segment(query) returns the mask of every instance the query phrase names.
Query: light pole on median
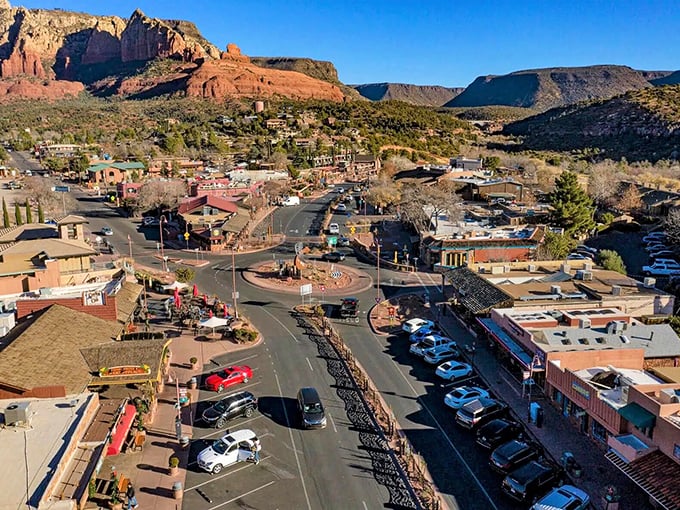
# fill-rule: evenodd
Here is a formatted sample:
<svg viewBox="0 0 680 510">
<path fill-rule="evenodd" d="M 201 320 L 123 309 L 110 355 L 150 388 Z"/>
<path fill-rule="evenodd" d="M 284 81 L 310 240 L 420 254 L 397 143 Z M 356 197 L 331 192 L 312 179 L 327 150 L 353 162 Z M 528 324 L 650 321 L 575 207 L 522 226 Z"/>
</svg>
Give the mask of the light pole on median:
<svg viewBox="0 0 680 510">
<path fill-rule="evenodd" d="M 163 223 L 167 222 L 167 221 L 164 215 L 161 215 L 159 220 L 159 224 L 160 246 L 160 255 L 162 260 L 164 260 L 164 251 L 163 230 Z M 165 270 L 165 266 L 163 269 Z"/>
</svg>

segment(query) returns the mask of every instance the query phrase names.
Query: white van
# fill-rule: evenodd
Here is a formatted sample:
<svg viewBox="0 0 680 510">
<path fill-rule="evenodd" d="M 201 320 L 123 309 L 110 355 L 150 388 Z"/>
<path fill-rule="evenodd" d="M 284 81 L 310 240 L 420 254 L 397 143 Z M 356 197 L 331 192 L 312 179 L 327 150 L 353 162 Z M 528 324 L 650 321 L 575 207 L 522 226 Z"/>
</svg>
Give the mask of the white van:
<svg viewBox="0 0 680 510">
<path fill-rule="evenodd" d="M 289 196 L 283 200 L 282 203 L 283 206 L 291 206 L 300 205 L 300 198 L 297 196 Z"/>
</svg>

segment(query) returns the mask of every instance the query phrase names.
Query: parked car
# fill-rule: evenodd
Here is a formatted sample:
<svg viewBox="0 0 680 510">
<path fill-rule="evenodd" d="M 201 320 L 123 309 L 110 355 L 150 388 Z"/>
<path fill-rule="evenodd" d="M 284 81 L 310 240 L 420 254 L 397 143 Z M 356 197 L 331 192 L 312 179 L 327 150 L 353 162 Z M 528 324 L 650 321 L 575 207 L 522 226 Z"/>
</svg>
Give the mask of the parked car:
<svg viewBox="0 0 680 510">
<path fill-rule="evenodd" d="M 324 253 L 321 258 L 321 259 L 325 261 L 334 262 L 339 262 L 344 260 L 345 258 L 345 254 L 341 252 L 336 251 L 332 251 L 334 252 Z"/>
<path fill-rule="evenodd" d="M 476 438 L 476 443 L 484 448 L 491 450 L 508 441 L 517 438 L 522 432 L 522 427 L 516 422 L 505 419 L 494 419 L 483 426 L 477 431 Z"/>
<path fill-rule="evenodd" d="M 335 188 L 335 192 L 339 194 L 343 194 L 345 193 L 345 189 L 342 187 L 337 187 L 339 188 Z"/>
<path fill-rule="evenodd" d="M 340 234 L 340 229 L 338 224 L 336 223 L 330 223 L 328 227 L 328 233 L 332 235 L 336 235 Z"/>
<path fill-rule="evenodd" d="M 599 250 L 596 248 L 581 244 L 576 247 L 577 252 L 578 251 L 590 252 L 594 257 L 598 254 Z"/>
<path fill-rule="evenodd" d="M 434 326 L 423 326 L 414 333 L 409 335 L 409 339 L 411 343 L 416 343 L 421 341 L 427 336 L 437 334 L 442 334 L 438 327 Z"/>
<path fill-rule="evenodd" d="M 300 205 L 300 198 L 297 196 L 289 196 L 282 200 L 281 205 L 284 206 L 295 206 Z"/>
<path fill-rule="evenodd" d="M 427 351 L 444 345 L 451 346 L 449 345 L 456 346 L 455 342 L 449 338 L 435 334 L 426 336 L 422 341 L 410 345 L 409 353 L 424 357 Z"/>
<path fill-rule="evenodd" d="M 494 449 L 490 457 L 490 465 L 493 470 L 500 473 L 505 474 L 515 470 L 522 465 L 530 461 L 538 458 L 541 454 L 539 446 L 533 442 L 519 439 L 513 439 L 501 445 Z"/>
<path fill-rule="evenodd" d="M 642 242 L 646 244 L 657 242 L 662 242 L 667 239 L 667 235 L 663 232 L 660 232 L 656 231 L 658 232 L 653 232 L 646 235 L 642 238 Z"/>
<path fill-rule="evenodd" d="M 542 498 L 531 507 L 531 510 L 586 510 L 590 505 L 590 497 L 583 490 L 571 485 L 564 485 L 554 489 Z"/>
<path fill-rule="evenodd" d="M 349 238 L 342 236 L 337 238 L 337 246 L 342 247 L 349 247 L 351 244 L 351 242 Z"/>
<path fill-rule="evenodd" d="M 592 261 L 593 257 L 592 255 L 590 256 L 580 253 L 571 252 L 566 258 L 568 260 L 581 260 Z"/>
<path fill-rule="evenodd" d="M 648 253 L 655 252 L 655 251 L 668 250 L 668 246 L 662 243 L 654 243 L 646 246 L 645 249 Z"/>
<path fill-rule="evenodd" d="M 113 234 L 114 233 L 112 228 L 106 226 L 101 228 L 101 234 L 105 235 L 106 236 L 112 236 Z"/>
<path fill-rule="evenodd" d="M 662 250 L 650 253 L 650 258 L 654 261 L 666 262 L 667 261 L 674 262 L 678 261 L 674 258 L 677 256 L 675 252 L 671 250 Z"/>
<path fill-rule="evenodd" d="M 145 226 L 157 225 L 159 224 L 159 220 L 157 218 L 150 216 L 146 216 L 142 218 L 142 225 Z"/>
<path fill-rule="evenodd" d="M 326 428 L 327 422 L 323 405 L 316 389 L 312 387 L 303 387 L 298 392 L 297 399 L 301 422 L 304 428 Z"/>
<path fill-rule="evenodd" d="M 654 263 L 667 264 L 671 265 L 678 264 L 678 261 L 673 258 L 656 258 L 655 260 L 654 258 Z"/>
<path fill-rule="evenodd" d="M 507 411 L 507 405 L 495 399 L 483 397 L 469 402 L 461 407 L 456 414 L 455 420 L 458 425 L 464 428 L 471 430 L 478 428 L 491 420 L 503 416 Z"/>
<path fill-rule="evenodd" d="M 259 452 L 261 449 L 260 441 L 254 432 L 248 429 L 244 429 L 228 433 L 215 441 L 210 446 L 199 453 L 197 459 L 198 466 L 206 471 L 216 474 L 220 473 L 223 468 L 234 464 L 240 462 L 248 460 L 251 456 L 253 447 Z"/>
<path fill-rule="evenodd" d="M 344 203 L 340 203 L 336 205 L 335 210 L 337 212 L 343 212 L 343 213 L 347 211 L 347 208 L 345 204 Z"/>
<path fill-rule="evenodd" d="M 554 487 L 559 484 L 564 475 L 563 470 L 556 465 L 543 459 L 542 461 L 530 461 L 507 475 L 502 482 L 501 487 L 505 494 L 518 501 L 523 502 L 531 502 Z"/>
<path fill-rule="evenodd" d="M 435 365 L 448 360 L 460 357 L 460 353 L 455 344 L 447 344 L 443 346 L 434 348 L 426 351 L 423 360 L 429 364 Z"/>
<path fill-rule="evenodd" d="M 224 389 L 237 384 L 246 383 L 252 378 L 252 369 L 248 366 L 242 365 L 240 366 L 230 366 L 210 375 L 206 379 L 206 389 L 213 391 L 222 392 Z"/>
<path fill-rule="evenodd" d="M 645 276 L 671 276 L 680 275 L 680 264 L 676 262 L 677 263 L 672 264 L 667 262 L 665 263 L 661 263 L 656 261 L 651 265 L 646 265 L 642 267 L 642 271 Z"/>
<path fill-rule="evenodd" d="M 444 402 L 447 406 L 453 409 L 459 409 L 468 403 L 481 398 L 487 398 L 490 396 L 487 390 L 478 387 L 464 386 L 460 386 L 445 395 Z"/>
<path fill-rule="evenodd" d="M 213 427 L 221 428 L 230 420 L 238 416 L 250 417 L 257 408 L 257 398 L 250 392 L 244 391 L 235 393 L 218 401 L 212 406 L 206 409 L 202 414 L 202 418 L 205 423 Z"/>
<path fill-rule="evenodd" d="M 445 380 L 452 381 L 470 376 L 473 372 L 472 368 L 469 364 L 456 361 L 448 361 L 438 366 L 435 372 L 436 375 Z"/>
<path fill-rule="evenodd" d="M 402 331 L 410 334 L 416 332 L 425 326 L 434 327 L 435 325 L 434 321 L 427 320 L 420 318 L 414 318 L 404 322 L 402 326 Z"/>
</svg>

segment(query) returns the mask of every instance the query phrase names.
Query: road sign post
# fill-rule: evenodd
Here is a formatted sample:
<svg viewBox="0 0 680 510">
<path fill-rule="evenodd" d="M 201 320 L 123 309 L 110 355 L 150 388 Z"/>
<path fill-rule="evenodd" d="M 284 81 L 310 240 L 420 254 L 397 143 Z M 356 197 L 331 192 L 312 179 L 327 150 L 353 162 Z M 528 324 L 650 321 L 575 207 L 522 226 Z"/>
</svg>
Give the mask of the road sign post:
<svg viewBox="0 0 680 510">
<path fill-rule="evenodd" d="M 320 287 L 319 287 L 322 295 L 322 299 L 321 301 L 323 305 L 325 302 L 325 294 L 326 286 L 322 284 L 321 283 Z"/>
</svg>

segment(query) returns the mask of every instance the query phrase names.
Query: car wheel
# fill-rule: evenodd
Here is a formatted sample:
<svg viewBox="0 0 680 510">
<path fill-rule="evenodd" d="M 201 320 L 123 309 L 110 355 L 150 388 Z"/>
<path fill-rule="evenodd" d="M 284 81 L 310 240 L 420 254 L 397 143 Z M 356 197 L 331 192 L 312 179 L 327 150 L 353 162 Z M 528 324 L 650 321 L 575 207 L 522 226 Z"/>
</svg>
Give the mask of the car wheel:
<svg viewBox="0 0 680 510">
<path fill-rule="evenodd" d="M 217 392 L 220 393 L 224 391 L 224 387 L 221 383 L 217 388 Z"/>
<path fill-rule="evenodd" d="M 243 381 L 242 381 L 244 384 L 248 382 L 249 380 L 249 379 L 246 375 L 243 379 Z"/>
<path fill-rule="evenodd" d="M 252 416 L 254 411 L 252 407 L 248 407 L 244 412 L 244 416 L 248 418 Z"/>
<path fill-rule="evenodd" d="M 226 424 L 226 420 L 224 417 L 220 417 L 217 422 L 216 425 L 217 428 L 222 428 Z"/>
<path fill-rule="evenodd" d="M 221 471 L 223 467 L 221 464 L 217 464 L 213 467 L 212 472 L 214 474 L 219 474 Z"/>
</svg>

